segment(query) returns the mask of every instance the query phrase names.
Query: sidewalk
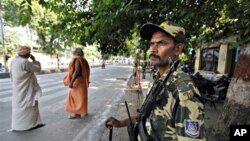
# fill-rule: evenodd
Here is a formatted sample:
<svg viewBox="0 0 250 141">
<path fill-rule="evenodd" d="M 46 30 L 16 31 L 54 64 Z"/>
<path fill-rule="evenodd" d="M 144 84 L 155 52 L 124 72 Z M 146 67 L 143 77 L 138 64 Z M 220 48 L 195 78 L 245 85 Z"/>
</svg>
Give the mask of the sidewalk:
<svg viewBox="0 0 250 141">
<path fill-rule="evenodd" d="M 41 74 L 45 74 L 56 73 L 67 72 L 68 70 L 68 68 L 62 68 L 58 69 L 50 68 L 52 69 L 46 68 L 48 69 L 42 69 L 41 72 L 35 73 L 39 75 Z M 0 72 L 0 79 L 7 78 L 11 77 L 10 76 L 9 72 Z M 96 64 L 98 65 L 90 66 L 92 68 L 98 67 L 101 67 L 101 64 Z M 109 65 L 111 64 L 107 64 L 105 65 Z"/>
<path fill-rule="evenodd" d="M 146 78 L 144 79 L 140 79 L 140 85 L 134 85 L 133 76 L 129 78 L 127 87 L 125 90 L 125 100 L 127 101 L 131 116 L 136 114 L 136 109 L 140 109 L 141 105 L 146 94 L 148 90 L 148 86 L 150 79 L 150 74 L 146 72 Z M 217 122 L 215 122 L 218 118 L 221 112 L 223 105 L 223 103 L 216 103 L 216 108 L 215 110 L 213 106 L 210 106 L 210 103 L 206 103 L 205 108 L 205 118 L 206 132 L 208 137 L 213 125 Z M 128 141 L 129 139 L 127 131 L 127 128 L 114 128 L 113 131 L 113 141 Z M 114 116 L 115 117 L 119 119 L 124 119 L 128 117 L 127 111 L 124 103 L 120 103 L 120 107 L 119 105 L 117 112 L 116 110 Z M 101 141 L 105 141 L 109 139 L 109 131 L 107 130 L 106 129 L 101 139 Z"/>
<path fill-rule="evenodd" d="M 124 91 L 124 96 L 120 102 L 120 103 L 117 104 L 117 109 L 116 111 L 112 111 L 112 113 L 110 113 L 110 115 L 120 120 L 123 119 L 128 118 L 128 115 L 126 107 L 124 103 L 124 101 L 127 101 L 128 106 L 131 117 L 132 116 L 137 114 L 136 110 L 140 108 L 143 100 L 143 96 L 141 88 L 139 85 L 134 85 L 134 77 L 131 75 L 127 82 L 127 86 Z M 127 128 L 113 128 L 113 134 L 112 141 L 129 141 L 128 133 L 127 132 Z M 106 129 L 103 134 L 100 141 L 107 141 L 109 138 L 109 131 L 110 130 Z M 144 80 L 140 82 L 143 85 L 149 81 Z"/>
</svg>

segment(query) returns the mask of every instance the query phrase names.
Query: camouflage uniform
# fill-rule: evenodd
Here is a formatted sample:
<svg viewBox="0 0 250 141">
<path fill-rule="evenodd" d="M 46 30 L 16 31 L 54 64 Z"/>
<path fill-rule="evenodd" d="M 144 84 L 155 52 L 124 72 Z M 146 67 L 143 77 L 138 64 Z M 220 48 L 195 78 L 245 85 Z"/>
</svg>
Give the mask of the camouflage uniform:
<svg viewBox="0 0 250 141">
<path fill-rule="evenodd" d="M 166 87 L 157 95 L 161 97 L 157 99 L 156 104 L 153 109 L 150 115 L 146 121 L 146 125 L 148 133 L 156 140 L 165 141 L 202 141 L 206 140 L 204 133 L 204 106 L 198 98 L 200 94 L 198 90 L 194 85 L 192 81 L 185 73 L 181 71 L 179 66 L 176 71 L 172 74 L 166 83 Z M 159 25 L 149 23 L 142 26 L 140 32 L 141 37 L 149 41 L 150 41 L 154 33 L 158 31 L 163 31 L 167 35 L 171 36 L 176 43 L 185 44 L 185 29 L 169 21 L 165 21 Z M 155 79 L 155 83 L 158 80 L 164 80 L 166 74 L 162 76 L 158 75 Z M 156 85 L 151 86 L 156 88 Z"/>
<path fill-rule="evenodd" d="M 166 84 L 167 87 L 161 91 L 160 96 L 162 97 L 158 101 L 150 115 L 147 119 L 146 124 L 147 130 L 150 135 L 158 140 L 163 141 L 202 141 L 206 140 L 204 134 L 205 130 L 204 123 L 204 106 L 200 100 L 194 96 L 194 93 L 200 95 L 198 89 L 194 85 L 194 84 L 191 80 L 185 73 L 181 71 L 179 66 L 176 71 L 171 75 Z M 177 106 L 174 121 L 173 118 L 173 111 L 177 98 L 179 98 L 179 102 Z M 154 82 L 160 79 L 164 80 L 166 74 L 162 76 L 157 75 Z M 154 83 L 152 87 L 155 87 Z"/>
</svg>

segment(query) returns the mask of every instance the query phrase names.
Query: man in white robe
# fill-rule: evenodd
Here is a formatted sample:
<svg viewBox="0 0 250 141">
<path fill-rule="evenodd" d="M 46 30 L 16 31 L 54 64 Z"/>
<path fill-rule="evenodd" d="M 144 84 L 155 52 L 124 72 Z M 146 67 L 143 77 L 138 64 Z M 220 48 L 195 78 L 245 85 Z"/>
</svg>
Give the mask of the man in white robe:
<svg viewBox="0 0 250 141">
<path fill-rule="evenodd" d="M 41 66 L 39 62 L 35 60 L 34 56 L 30 54 L 30 47 L 26 46 L 20 46 L 17 50 L 17 52 L 18 56 L 17 56 L 12 60 L 11 65 L 11 77 L 13 90 L 12 101 L 12 130 L 15 131 L 24 131 L 44 126 L 41 121 L 39 111 L 38 104 L 38 100 L 41 95 L 41 89 L 38 83 L 35 75 L 34 72 L 38 72 L 41 71 Z M 29 57 L 32 61 L 32 62 L 28 60 Z"/>
</svg>

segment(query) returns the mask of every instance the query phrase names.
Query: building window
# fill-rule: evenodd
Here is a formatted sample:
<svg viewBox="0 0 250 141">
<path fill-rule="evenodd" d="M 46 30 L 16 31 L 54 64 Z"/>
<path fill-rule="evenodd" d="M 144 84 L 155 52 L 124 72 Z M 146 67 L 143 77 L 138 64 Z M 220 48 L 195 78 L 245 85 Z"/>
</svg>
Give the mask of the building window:
<svg viewBox="0 0 250 141">
<path fill-rule="evenodd" d="M 218 64 L 219 54 L 219 47 L 215 47 L 217 48 L 211 48 L 203 49 L 201 55 L 202 55 L 201 60 L 201 70 L 208 71 L 218 72 L 217 71 Z"/>
</svg>

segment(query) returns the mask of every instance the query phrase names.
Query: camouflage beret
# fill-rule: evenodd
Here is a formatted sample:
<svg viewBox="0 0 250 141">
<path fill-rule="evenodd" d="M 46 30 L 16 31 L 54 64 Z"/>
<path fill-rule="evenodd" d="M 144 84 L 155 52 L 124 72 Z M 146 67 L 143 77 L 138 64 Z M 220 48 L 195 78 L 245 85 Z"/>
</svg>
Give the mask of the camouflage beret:
<svg viewBox="0 0 250 141">
<path fill-rule="evenodd" d="M 147 40 L 149 40 L 151 39 L 153 34 L 157 31 L 162 31 L 166 33 L 166 34 L 171 36 L 177 43 L 184 43 L 185 41 L 185 30 L 184 28 L 177 25 L 173 23 L 168 21 L 165 21 L 159 25 L 154 24 L 150 23 L 145 24 L 141 27 L 140 32 L 141 37 Z"/>
</svg>

